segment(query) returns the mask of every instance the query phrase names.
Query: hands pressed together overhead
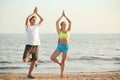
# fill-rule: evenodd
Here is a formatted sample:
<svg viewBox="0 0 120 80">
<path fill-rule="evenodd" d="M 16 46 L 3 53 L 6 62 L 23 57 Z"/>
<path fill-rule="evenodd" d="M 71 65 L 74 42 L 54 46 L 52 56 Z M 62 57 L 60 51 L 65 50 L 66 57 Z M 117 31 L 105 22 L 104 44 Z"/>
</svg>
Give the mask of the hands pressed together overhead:
<svg viewBox="0 0 120 80">
<path fill-rule="evenodd" d="M 36 14 L 38 14 L 38 10 L 37 7 L 35 7 L 34 12 Z"/>
</svg>

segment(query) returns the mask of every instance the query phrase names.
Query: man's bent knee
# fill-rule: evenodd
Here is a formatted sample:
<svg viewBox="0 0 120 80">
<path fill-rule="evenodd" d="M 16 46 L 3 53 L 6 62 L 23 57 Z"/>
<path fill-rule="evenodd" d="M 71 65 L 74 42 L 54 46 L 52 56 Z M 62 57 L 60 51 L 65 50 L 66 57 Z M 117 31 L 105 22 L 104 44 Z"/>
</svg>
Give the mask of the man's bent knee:
<svg viewBox="0 0 120 80">
<path fill-rule="evenodd" d="M 27 58 L 23 58 L 23 62 L 29 62 Z"/>
</svg>

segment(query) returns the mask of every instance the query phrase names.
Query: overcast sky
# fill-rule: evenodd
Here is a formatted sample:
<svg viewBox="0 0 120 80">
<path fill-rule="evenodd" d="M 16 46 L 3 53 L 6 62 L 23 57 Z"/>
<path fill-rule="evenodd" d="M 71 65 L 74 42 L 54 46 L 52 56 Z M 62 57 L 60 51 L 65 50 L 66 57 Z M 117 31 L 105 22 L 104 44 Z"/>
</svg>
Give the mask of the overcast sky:
<svg viewBox="0 0 120 80">
<path fill-rule="evenodd" d="M 25 21 L 26 17 L 33 12 L 35 6 L 37 6 L 40 14 L 44 19 L 44 21 L 39 31 L 41 33 L 56 33 L 55 24 L 56 20 L 60 17 L 62 10 L 65 10 L 66 15 L 71 19 L 72 23 L 72 33 L 120 33 L 120 0 L 0 0 L 0 33 L 25 33 L 25 27 L 24 29 Z M 64 21 L 64 18 L 63 19 Z"/>
</svg>

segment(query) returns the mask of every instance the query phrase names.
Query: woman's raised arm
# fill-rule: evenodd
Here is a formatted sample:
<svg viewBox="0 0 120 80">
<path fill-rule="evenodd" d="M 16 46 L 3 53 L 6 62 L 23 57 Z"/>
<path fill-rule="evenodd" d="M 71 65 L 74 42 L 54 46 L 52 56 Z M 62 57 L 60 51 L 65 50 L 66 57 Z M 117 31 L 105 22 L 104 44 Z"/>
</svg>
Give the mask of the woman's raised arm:
<svg viewBox="0 0 120 80">
<path fill-rule="evenodd" d="M 59 27 L 59 23 L 62 17 L 63 17 L 63 12 L 61 16 L 56 22 L 56 29 L 58 34 L 58 36 L 61 31 L 61 29 Z"/>
<path fill-rule="evenodd" d="M 69 24 L 68 27 L 67 31 L 71 31 L 71 21 L 65 14 L 63 10 L 63 16 L 65 17 Z"/>
</svg>

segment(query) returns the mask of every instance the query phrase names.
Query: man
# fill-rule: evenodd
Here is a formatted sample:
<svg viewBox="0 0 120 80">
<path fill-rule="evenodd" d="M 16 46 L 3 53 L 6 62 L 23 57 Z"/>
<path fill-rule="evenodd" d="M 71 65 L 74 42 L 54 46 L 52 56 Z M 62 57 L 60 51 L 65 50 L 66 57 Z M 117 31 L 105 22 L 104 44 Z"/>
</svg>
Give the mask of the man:
<svg viewBox="0 0 120 80">
<path fill-rule="evenodd" d="M 38 52 L 40 43 L 39 34 L 39 28 L 43 21 L 43 18 L 38 14 L 38 10 L 37 7 L 35 7 L 34 12 L 30 15 L 27 17 L 26 22 L 26 44 L 23 56 L 23 61 L 26 62 L 31 62 L 31 63 L 27 77 L 31 79 L 32 79 L 36 78 L 31 75 L 31 74 L 35 66 L 37 67 L 38 59 Z M 39 23 L 36 24 L 37 17 L 36 17 L 37 15 L 40 20 Z M 30 57 L 31 55 L 31 59 Z"/>
</svg>

